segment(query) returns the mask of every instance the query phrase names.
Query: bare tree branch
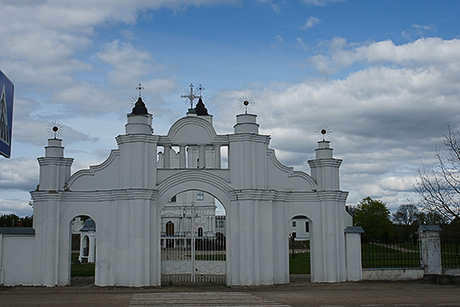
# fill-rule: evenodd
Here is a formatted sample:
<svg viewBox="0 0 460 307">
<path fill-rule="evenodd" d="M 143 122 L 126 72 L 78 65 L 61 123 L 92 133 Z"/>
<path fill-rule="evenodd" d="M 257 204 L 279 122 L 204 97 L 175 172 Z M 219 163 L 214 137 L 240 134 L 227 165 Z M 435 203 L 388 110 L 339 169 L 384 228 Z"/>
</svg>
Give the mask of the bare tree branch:
<svg viewBox="0 0 460 307">
<path fill-rule="evenodd" d="M 415 187 L 415 191 L 421 196 L 420 207 L 427 211 L 438 213 L 449 220 L 456 218 L 460 218 L 460 134 L 458 130 L 453 131 L 449 123 L 444 144 L 448 151 L 447 158 L 444 158 L 440 150 L 436 152 L 437 162 L 429 172 L 424 168 L 418 170 L 418 178 Z"/>
</svg>

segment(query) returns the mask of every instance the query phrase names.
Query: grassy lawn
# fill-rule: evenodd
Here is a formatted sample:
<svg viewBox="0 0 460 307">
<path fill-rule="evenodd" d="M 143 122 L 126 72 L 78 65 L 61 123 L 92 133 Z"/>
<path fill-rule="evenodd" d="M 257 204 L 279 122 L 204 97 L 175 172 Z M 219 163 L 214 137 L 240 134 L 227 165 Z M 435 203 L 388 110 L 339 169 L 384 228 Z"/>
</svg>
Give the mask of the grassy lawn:
<svg viewBox="0 0 460 307">
<path fill-rule="evenodd" d="M 450 242 L 446 244 L 443 244 L 444 242 L 441 243 L 441 248 L 442 266 L 447 267 L 455 268 L 456 267 L 460 267 L 460 244 L 455 242 Z"/>
<path fill-rule="evenodd" d="M 416 268 L 420 267 L 420 257 L 417 245 L 413 244 L 393 245 L 384 245 L 382 246 L 374 244 L 362 243 L 362 268 Z"/>
<path fill-rule="evenodd" d="M 195 255 L 195 260 L 200 261 L 226 261 L 226 255 L 224 254 L 218 254 L 216 255 Z"/>
<path fill-rule="evenodd" d="M 95 276 L 95 264 L 93 263 L 80 263 L 78 262 L 78 258 L 79 254 L 77 253 L 72 253 L 71 264 L 71 277 L 82 277 Z"/>
<path fill-rule="evenodd" d="M 299 253 L 298 255 L 297 253 L 293 259 L 292 254 L 289 255 L 289 273 L 292 274 L 310 274 L 310 253 Z"/>
</svg>

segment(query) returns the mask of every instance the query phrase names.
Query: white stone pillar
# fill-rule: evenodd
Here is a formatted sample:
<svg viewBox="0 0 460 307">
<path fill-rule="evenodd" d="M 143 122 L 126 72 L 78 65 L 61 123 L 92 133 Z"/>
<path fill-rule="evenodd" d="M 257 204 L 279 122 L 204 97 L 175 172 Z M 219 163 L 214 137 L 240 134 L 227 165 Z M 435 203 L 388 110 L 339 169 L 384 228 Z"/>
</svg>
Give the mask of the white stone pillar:
<svg viewBox="0 0 460 307">
<path fill-rule="evenodd" d="M 83 258 L 84 253 L 84 249 L 85 245 L 84 247 L 85 239 L 84 241 L 85 235 L 80 235 L 80 245 L 79 258 L 78 258 L 81 263 Z"/>
<path fill-rule="evenodd" d="M 421 259 L 422 265 L 425 270 L 425 274 L 433 275 L 434 274 L 438 275 L 442 274 L 441 254 L 441 250 L 440 233 L 442 230 L 439 225 L 421 225 L 418 230 L 420 238 Z"/>
<path fill-rule="evenodd" d="M 95 232 L 91 232 L 89 233 L 88 234 L 89 239 L 88 254 L 88 263 L 94 263 L 95 261 L 95 251 L 96 247 L 95 236 Z"/>
<path fill-rule="evenodd" d="M 362 227 L 358 226 L 359 227 L 348 226 L 345 230 L 346 257 L 347 275 L 347 281 L 362 281 L 362 270 L 361 247 L 361 234 L 365 232 Z"/>
</svg>

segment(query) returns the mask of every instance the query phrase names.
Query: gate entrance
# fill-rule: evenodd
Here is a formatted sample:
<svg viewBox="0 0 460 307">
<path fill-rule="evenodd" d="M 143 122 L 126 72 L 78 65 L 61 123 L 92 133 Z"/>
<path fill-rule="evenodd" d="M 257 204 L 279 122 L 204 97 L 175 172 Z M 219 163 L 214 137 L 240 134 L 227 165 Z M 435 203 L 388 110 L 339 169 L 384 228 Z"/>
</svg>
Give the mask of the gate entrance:
<svg viewBox="0 0 460 307">
<path fill-rule="evenodd" d="M 189 191 L 175 196 L 165 207 L 161 213 L 161 225 L 162 229 L 160 241 L 161 247 L 161 262 L 162 284 L 182 282 L 205 282 L 226 284 L 226 249 L 225 226 L 225 212 L 220 204 L 211 195 L 198 191 Z"/>
</svg>

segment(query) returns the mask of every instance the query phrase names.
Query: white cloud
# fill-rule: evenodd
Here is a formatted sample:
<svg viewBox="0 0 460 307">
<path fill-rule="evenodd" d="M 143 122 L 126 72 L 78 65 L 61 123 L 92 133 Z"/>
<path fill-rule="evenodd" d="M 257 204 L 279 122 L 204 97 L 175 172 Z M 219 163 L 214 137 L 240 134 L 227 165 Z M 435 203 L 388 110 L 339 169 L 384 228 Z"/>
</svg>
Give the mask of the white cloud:
<svg viewBox="0 0 460 307">
<path fill-rule="evenodd" d="M 328 51 L 327 55 L 321 54 L 313 57 L 309 60 L 319 71 L 324 72 L 336 71 L 340 69 L 346 68 L 358 62 L 364 62 L 373 65 L 396 65 L 405 66 L 409 68 L 434 66 L 439 69 L 446 70 L 452 69 L 457 70 L 459 67 L 460 55 L 459 51 L 460 47 L 460 39 L 444 40 L 440 38 L 433 38 L 419 39 L 413 42 L 401 45 L 396 45 L 390 40 L 375 42 L 360 46 L 348 43 L 342 38 L 335 38 L 327 43 Z"/>
<path fill-rule="evenodd" d="M 281 35 L 276 35 L 275 40 L 275 42 L 270 46 L 269 51 L 272 52 L 274 51 L 284 44 L 285 41 Z"/>
<path fill-rule="evenodd" d="M 124 86 L 130 82 L 132 83 L 136 80 L 140 80 L 145 76 L 146 72 L 153 69 L 153 61 L 149 53 L 136 50 L 131 44 L 123 43 L 117 40 L 105 45 L 102 51 L 97 54 L 98 58 L 111 65 L 114 69 L 108 73 L 108 78 L 113 85 Z"/>
<path fill-rule="evenodd" d="M 301 47 L 299 48 L 305 51 L 309 50 L 308 46 L 304 44 L 303 40 L 300 38 L 298 38 L 296 39 L 298 44 Z"/>
<path fill-rule="evenodd" d="M 281 9 L 281 5 L 285 2 L 284 1 L 268 0 L 256 0 L 257 3 L 262 4 L 266 4 L 270 6 L 273 10 L 276 13 L 280 13 Z"/>
<path fill-rule="evenodd" d="M 4 215 L 15 214 L 21 217 L 22 216 L 28 216 L 32 215 L 32 207 L 30 206 L 28 201 L 19 199 L 0 199 L 0 215 Z"/>
<path fill-rule="evenodd" d="M 305 23 L 305 24 L 300 27 L 301 30 L 306 30 L 311 28 L 320 23 L 321 21 L 320 19 L 312 16 L 310 17 L 309 17 Z"/>
<path fill-rule="evenodd" d="M 301 0 L 305 3 L 309 5 L 316 6 L 324 7 L 325 6 L 329 4 L 337 3 L 345 1 L 343 0 Z"/>
<path fill-rule="evenodd" d="M 20 158 L 16 159 L 12 158 L 5 163 L 0 163 L 0 187 L 3 189 L 23 189 L 27 191 L 33 190 L 38 183 L 38 163 L 35 158 L 31 159 Z"/>
<path fill-rule="evenodd" d="M 382 189 L 386 190 L 397 191 L 412 191 L 416 182 L 415 178 L 416 178 L 414 173 L 412 176 L 391 176 L 384 178 L 379 181 L 379 185 Z"/>
</svg>

